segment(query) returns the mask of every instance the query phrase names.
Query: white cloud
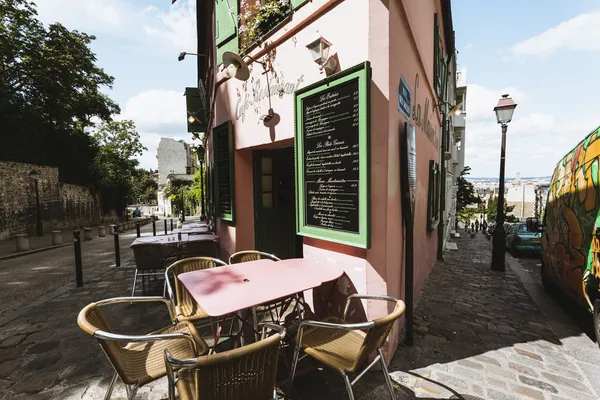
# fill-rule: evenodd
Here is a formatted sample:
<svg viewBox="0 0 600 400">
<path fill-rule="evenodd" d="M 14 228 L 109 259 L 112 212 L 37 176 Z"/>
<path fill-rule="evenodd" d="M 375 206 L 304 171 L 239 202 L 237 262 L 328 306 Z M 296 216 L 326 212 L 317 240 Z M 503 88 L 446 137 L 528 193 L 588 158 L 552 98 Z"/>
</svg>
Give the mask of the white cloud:
<svg viewBox="0 0 600 400">
<path fill-rule="evenodd" d="M 493 110 L 502 94 L 510 94 L 514 101 L 520 104 L 526 97 L 523 92 L 511 87 L 497 90 L 493 89 L 489 89 L 480 85 L 474 84 L 468 84 L 467 89 L 467 93 L 466 108 L 469 121 L 484 121 L 495 120 L 495 115 Z"/>
<path fill-rule="evenodd" d="M 549 56 L 560 50 L 565 49 L 576 51 L 600 51 L 600 26 L 597 21 L 600 17 L 600 11 L 581 14 L 526 40 L 517 43 L 511 49 L 511 53 L 515 56 Z"/>
<path fill-rule="evenodd" d="M 183 96 L 183 92 L 179 92 L 171 90 L 151 90 L 140 93 L 126 101 L 120 119 L 130 119 L 134 121 L 139 129 L 147 129 L 163 124 L 170 125 L 185 124 L 186 118 L 185 112 L 186 108 L 185 96 Z"/>
<path fill-rule="evenodd" d="M 37 3 L 40 20 L 47 24 L 57 22 L 61 23 L 70 29 L 76 29 L 87 33 L 106 36 L 110 35 L 115 36 L 125 41 L 138 43 L 154 50 L 162 48 L 179 52 L 186 49 L 193 51 L 196 47 L 196 28 L 195 0 L 181 0 L 163 11 L 153 5 L 144 7 L 120 0 L 38 0 Z"/>
<path fill-rule="evenodd" d="M 558 160 L 580 141 L 588 133 L 598 125 L 598 118 L 584 110 L 568 119 L 557 118 L 553 115 L 534 112 L 528 96 L 514 87 L 510 92 L 515 94 L 515 100 L 519 103 L 512 120 L 508 127 L 506 147 L 506 177 L 514 177 L 518 171 L 523 176 L 544 176 L 551 175 Z M 499 92 L 482 86 L 469 84 L 467 94 L 467 121 L 465 138 L 466 162 L 472 169 L 472 177 L 498 177 L 501 142 L 501 128 L 496 122 L 492 109 L 497 101 Z M 520 103 L 518 98 L 527 99 Z"/>
</svg>

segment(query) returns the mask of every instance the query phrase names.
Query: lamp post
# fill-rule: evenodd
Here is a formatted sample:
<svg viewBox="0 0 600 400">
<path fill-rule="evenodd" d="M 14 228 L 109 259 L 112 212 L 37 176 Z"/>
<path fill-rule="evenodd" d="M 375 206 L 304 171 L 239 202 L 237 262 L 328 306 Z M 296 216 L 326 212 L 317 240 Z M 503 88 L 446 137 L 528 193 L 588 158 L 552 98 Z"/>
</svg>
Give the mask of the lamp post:
<svg viewBox="0 0 600 400">
<path fill-rule="evenodd" d="M 205 203 L 204 182 L 204 178 L 203 165 L 205 157 L 205 148 L 201 145 L 196 146 L 196 155 L 197 153 L 200 169 L 200 193 L 201 197 L 200 201 L 201 211 L 201 220 L 206 220 L 205 207 Z"/>
<path fill-rule="evenodd" d="M 504 94 L 494 109 L 498 124 L 501 124 L 502 132 L 500 167 L 499 188 L 497 208 L 496 224 L 493 235 L 493 245 L 491 269 L 497 271 L 505 271 L 506 232 L 504 228 L 504 199 L 505 153 L 507 125 L 512 119 L 513 114 L 517 104 L 510 98 L 508 94 Z"/>
<path fill-rule="evenodd" d="M 39 195 L 39 173 L 33 169 L 29 174 L 30 179 L 35 182 L 36 202 L 36 209 L 37 213 L 36 222 L 36 230 L 37 236 L 43 236 L 43 227 L 41 219 L 41 213 Z"/>
</svg>

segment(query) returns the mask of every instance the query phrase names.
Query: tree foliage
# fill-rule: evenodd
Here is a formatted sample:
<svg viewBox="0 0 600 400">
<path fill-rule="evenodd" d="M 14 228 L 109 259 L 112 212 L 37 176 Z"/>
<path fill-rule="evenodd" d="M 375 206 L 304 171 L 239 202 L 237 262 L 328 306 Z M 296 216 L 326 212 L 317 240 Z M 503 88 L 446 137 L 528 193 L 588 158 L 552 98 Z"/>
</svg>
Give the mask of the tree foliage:
<svg viewBox="0 0 600 400">
<path fill-rule="evenodd" d="M 62 181 L 83 185 L 95 184 L 92 165 L 98 149 L 93 139 L 86 133 L 86 129 L 93 126 L 92 118 L 96 117 L 102 121 L 110 121 L 112 115 L 120 112 L 119 106 L 100 91 L 102 87 L 111 87 L 115 79 L 96 65 L 96 56 L 88 47 L 95 37 L 76 31 L 70 31 L 57 22 L 46 27 L 38 20 L 35 4 L 27 0 L 0 0 L 0 125 L 3 131 L 10 134 L 3 135 L 3 144 L 0 148 L 0 159 L 57 166 Z"/>
<path fill-rule="evenodd" d="M 487 207 L 487 218 L 488 222 L 493 222 L 494 224 L 497 220 L 498 197 L 493 197 L 489 199 Z M 518 222 L 518 218 L 512 215 L 508 215 L 508 213 L 512 212 L 515 206 L 509 206 L 506 201 L 504 198 L 504 222 Z"/>
<path fill-rule="evenodd" d="M 468 225 L 475 220 L 478 214 L 479 214 L 479 210 L 477 208 L 469 207 L 464 207 L 464 208 L 458 211 L 457 212 L 457 216 L 460 222 L 462 222 L 466 225 Z"/>
<path fill-rule="evenodd" d="M 105 206 L 116 208 L 119 215 L 124 210 L 127 201 L 131 196 L 133 189 L 131 184 L 138 162 L 134 157 L 141 154 L 146 148 L 142 145 L 134 123 L 128 120 L 104 122 L 93 132 L 93 138 L 98 147 L 98 151 L 94 163 L 95 172 L 98 177 L 98 183 L 102 191 L 103 202 Z"/>
<path fill-rule="evenodd" d="M 467 181 L 465 177 L 470 174 L 470 167 L 466 166 L 462 171 L 457 179 L 457 203 L 456 208 L 458 212 L 464 209 L 469 205 L 473 204 L 477 204 L 481 201 L 476 194 L 472 182 Z"/>
<path fill-rule="evenodd" d="M 154 177 L 154 171 L 141 168 L 137 168 L 132 172 L 131 183 L 132 190 L 129 203 L 142 204 L 156 204 L 157 198 L 158 183 Z"/>
</svg>

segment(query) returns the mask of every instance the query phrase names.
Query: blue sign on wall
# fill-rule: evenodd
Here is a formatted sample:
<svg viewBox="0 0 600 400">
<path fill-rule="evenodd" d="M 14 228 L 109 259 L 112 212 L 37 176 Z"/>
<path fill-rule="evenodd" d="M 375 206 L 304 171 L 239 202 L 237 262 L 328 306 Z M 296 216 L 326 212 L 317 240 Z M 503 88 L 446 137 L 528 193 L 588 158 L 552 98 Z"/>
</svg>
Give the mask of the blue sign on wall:
<svg viewBox="0 0 600 400">
<path fill-rule="evenodd" d="M 400 81 L 398 89 L 398 110 L 410 121 L 411 92 L 408 85 L 404 79 L 400 76 Z"/>
</svg>

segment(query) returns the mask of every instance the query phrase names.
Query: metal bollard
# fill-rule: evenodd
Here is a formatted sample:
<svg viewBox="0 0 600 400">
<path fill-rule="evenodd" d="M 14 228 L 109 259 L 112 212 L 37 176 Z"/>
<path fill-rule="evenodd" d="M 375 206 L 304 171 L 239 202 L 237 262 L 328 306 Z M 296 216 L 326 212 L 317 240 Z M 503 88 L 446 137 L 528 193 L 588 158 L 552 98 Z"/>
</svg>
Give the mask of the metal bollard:
<svg viewBox="0 0 600 400">
<path fill-rule="evenodd" d="M 170 222 L 170 229 L 172 233 L 173 230 L 173 220 L 171 217 Z"/>
<path fill-rule="evenodd" d="M 120 251 L 119 242 L 118 229 L 118 225 L 113 225 L 114 244 L 115 246 L 115 264 L 117 268 L 121 265 L 120 260 Z"/>
<path fill-rule="evenodd" d="M 167 232 L 167 221 L 165 218 L 164 223 L 164 233 L 166 236 Z"/>
<path fill-rule="evenodd" d="M 76 287 L 83 287 L 82 264 L 81 247 L 80 232 L 79 230 L 74 230 L 73 233 L 75 259 Z"/>
<path fill-rule="evenodd" d="M 140 235 L 140 223 L 138 220 L 136 223 L 136 230 L 137 236 L 139 239 Z"/>
<path fill-rule="evenodd" d="M 153 236 L 156 236 L 156 222 L 153 218 L 152 222 L 153 232 Z"/>
</svg>

